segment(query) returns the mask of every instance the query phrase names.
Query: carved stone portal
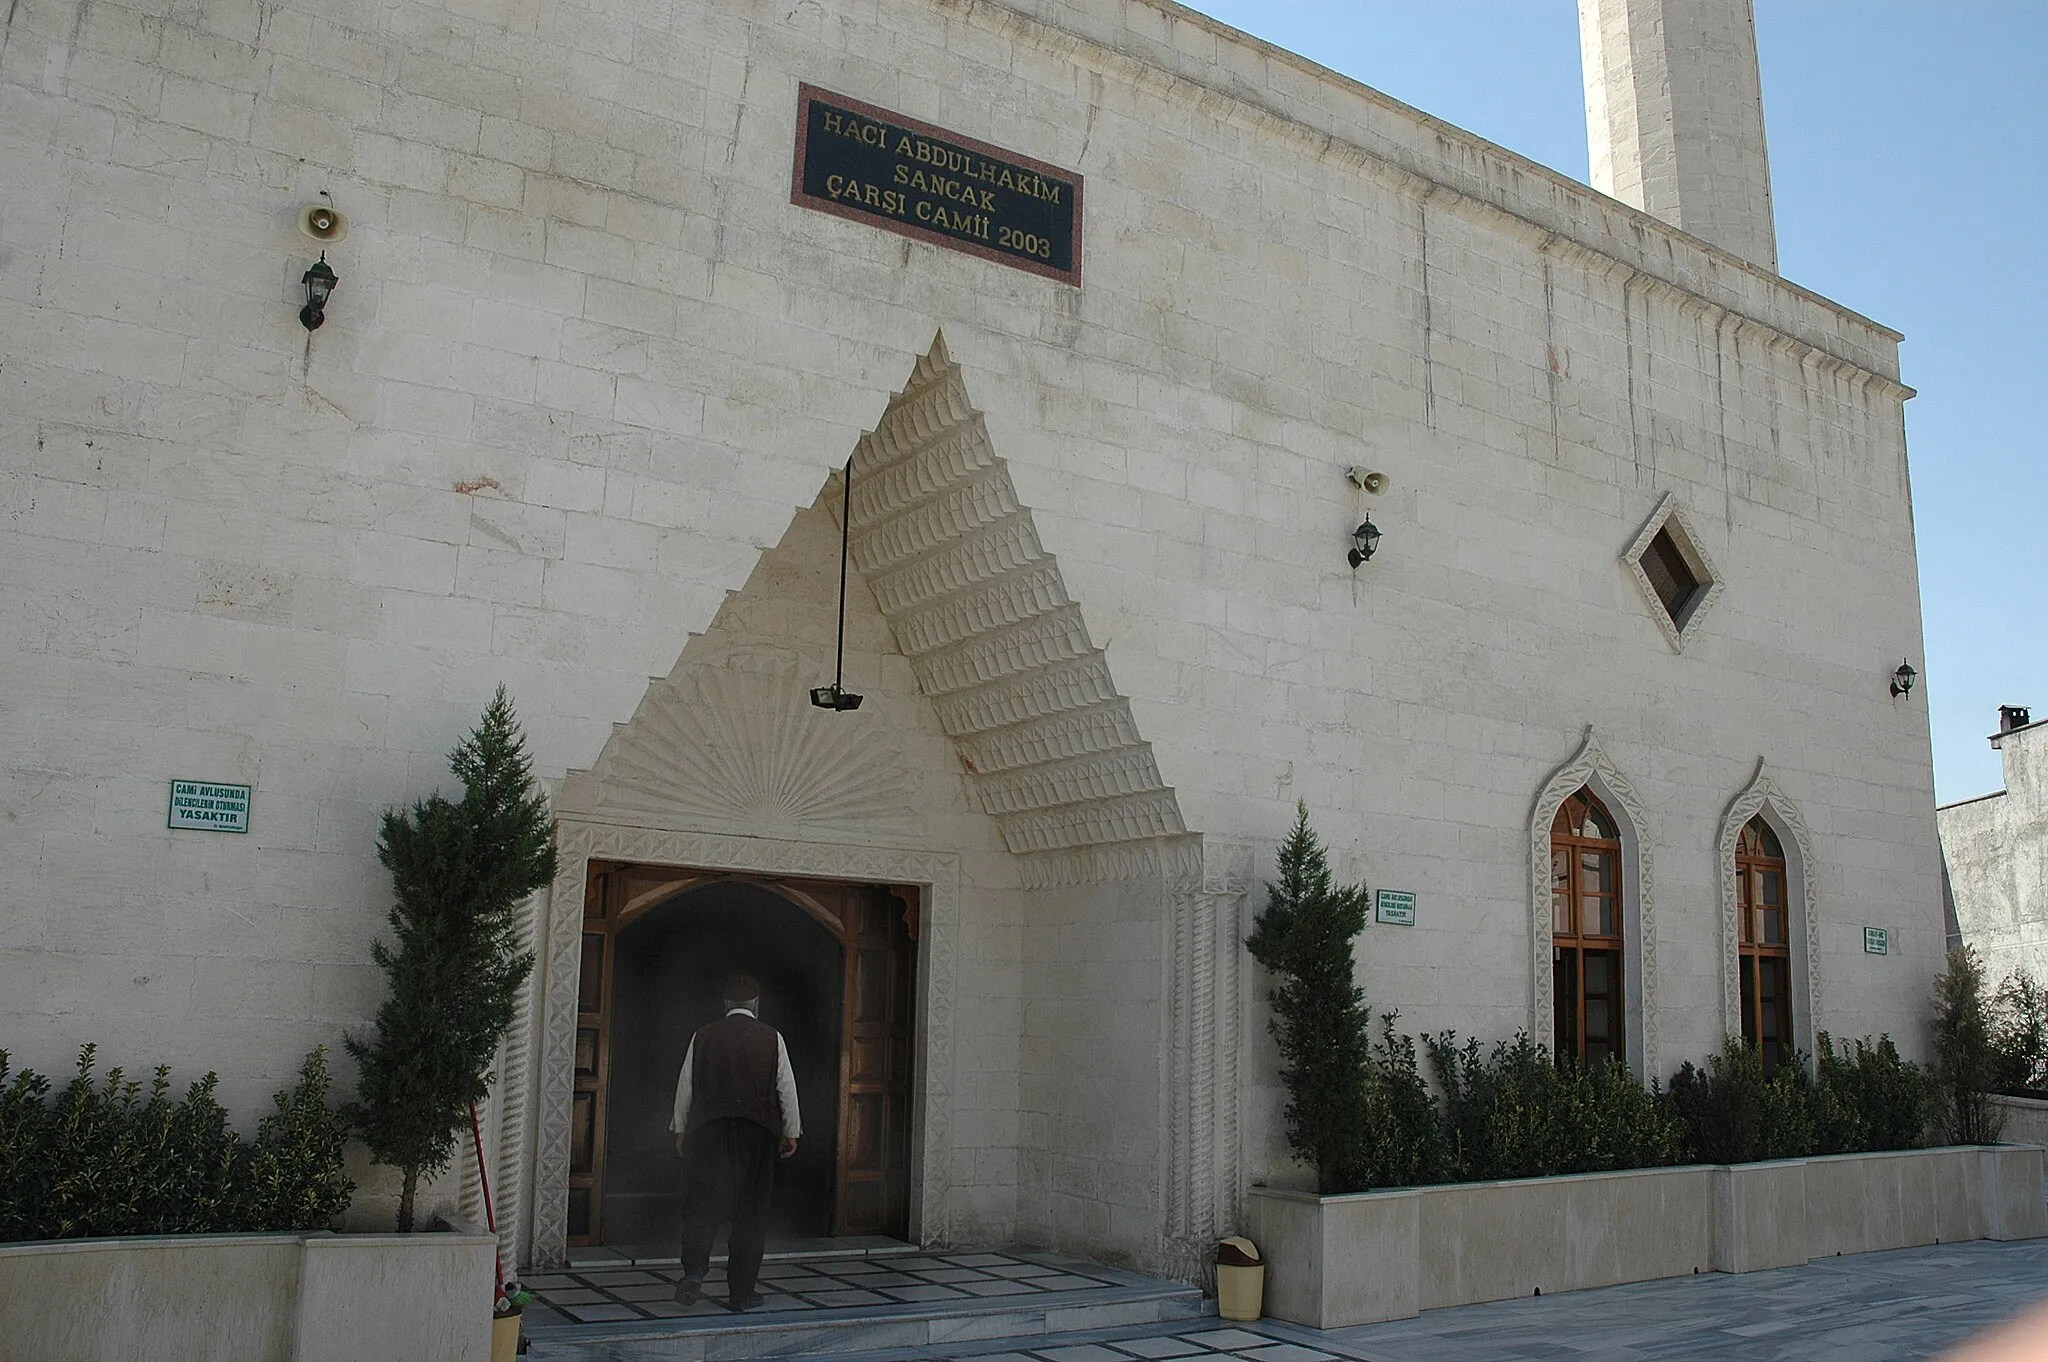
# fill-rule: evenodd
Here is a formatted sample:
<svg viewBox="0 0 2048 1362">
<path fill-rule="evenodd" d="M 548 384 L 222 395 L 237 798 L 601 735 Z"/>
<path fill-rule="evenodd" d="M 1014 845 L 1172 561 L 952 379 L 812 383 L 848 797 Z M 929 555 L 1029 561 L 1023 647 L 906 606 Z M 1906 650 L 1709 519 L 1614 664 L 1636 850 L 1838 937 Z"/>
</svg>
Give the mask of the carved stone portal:
<svg viewBox="0 0 2048 1362">
<path fill-rule="evenodd" d="M 951 1238 L 957 988 L 962 847 L 943 844 L 970 807 L 990 817 L 1017 863 L 1011 883 L 1038 889 L 1158 877 L 1174 905 L 1161 959 L 1170 976 L 1169 1156 L 1156 1266 L 1199 1279 L 1215 1236 L 1235 1225 L 1240 1192 L 1238 1060 L 1243 1002 L 1239 907 L 1249 875 L 1249 849 L 1206 845 L 1186 833 L 1180 810 L 1036 528 L 940 339 L 854 453 L 849 542 L 860 611 L 887 634 L 881 665 L 907 669 L 919 693 L 870 696 L 869 710 L 897 708 L 892 722 L 854 724 L 809 710 L 805 688 L 828 674 L 829 637 L 807 611 L 823 601 L 821 578 L 781 582 L 782 595 L 749 602 L 756 583 L 728 603 L 740 625 L 693 642 L 671 676 L 657 681 L 588 772 L 572 773 L 557 796 L 561 873 L 529 923 L 540 966 L 503 1061 L 499 1118 L 508 1130 L 503 1226 L 509 1247 L 538 1267 L 564 1261 L 579 956 L 586 869 L 591 859 L 926 886 L 912 1232 L 929 1244 Z M 839 509 L 836 473 L 809 517 Z M 958 760 L 934 759 L 932 742 L 950 743 Z"/>
</svg>

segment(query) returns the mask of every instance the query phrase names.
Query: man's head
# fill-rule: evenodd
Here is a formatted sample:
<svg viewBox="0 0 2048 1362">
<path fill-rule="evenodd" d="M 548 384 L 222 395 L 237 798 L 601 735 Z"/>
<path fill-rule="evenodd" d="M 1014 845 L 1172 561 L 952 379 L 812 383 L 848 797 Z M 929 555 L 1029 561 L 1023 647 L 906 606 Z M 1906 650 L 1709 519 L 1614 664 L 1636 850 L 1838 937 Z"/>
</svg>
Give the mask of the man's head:
<svg viewBox="0 0 2048 1362">
<path fill-rule="evenodd" d="M 736 972 L 726 979 L 723 989 L 724 1009 L 744 1008 L 758 1016 L 761 988 L 758 980 L 750 974 Z"/>
</svg>

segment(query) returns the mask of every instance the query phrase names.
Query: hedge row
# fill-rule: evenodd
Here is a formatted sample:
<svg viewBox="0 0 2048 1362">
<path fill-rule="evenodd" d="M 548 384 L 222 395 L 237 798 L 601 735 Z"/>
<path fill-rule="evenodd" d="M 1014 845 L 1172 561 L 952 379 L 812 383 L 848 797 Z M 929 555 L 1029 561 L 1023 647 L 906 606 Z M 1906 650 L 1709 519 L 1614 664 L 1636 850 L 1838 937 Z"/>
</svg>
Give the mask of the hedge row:
<svg viewBox="0 0 2048 1362">
<path fill-rule="evenodd" d="M 1434 1093 L 1419 1070 L 1416 1042 L 1393 1031 L 1393 1015 L 1384 1016 L 1367 1071 L 1366 1112 L 1331 1191 L 1570 1174 L 1689 1163 L 1717 1163 L 1920 1147 L 1930 1114 L 1929 1079 L 1922 1068 L 1901 1058 L 1888 1035 L 1839 1048 L 1823 1033 L 1815 1062 L 1799 1055 L 1766 1077 L 1757 1050 L 1733 1039 L 1702 1068 L 1686 1063 L 1666 1090 L 1654 1080 L 1647 1086 L 1616 1059 L 1596 1066 L 1554 1056 L 1523 1032 L 1488 1049 L 1452 1032 L 1424 1037 L 1421 1045 L 1437 1081 Z"/>
<path fill-rule="evenodd" d="M 329 1083 L 323 1046 L 307 1054 L 297 1084 L 274 1097 L 274 1107 L 248 1141 L 228 1128 L 228 1116 L 215 1097 L 217 1078 L 210 1072 L 174 1100 L 167 1066 L 158 1067 L 147 1090 L 117 1067 L 95 1082 L 96 1048 L 83 1046 L 74 1078 L 50 1101 L 51 1081 L 28 1069 L 10 1078 L 7 1052 L 0 1050 L 0 1242 L 96 1236 L 303 1230 L 328 1226 L 345 1211 L 354 1188 L 342 1169 L 343 1123 L 327 1105 Z"/>
</svg>

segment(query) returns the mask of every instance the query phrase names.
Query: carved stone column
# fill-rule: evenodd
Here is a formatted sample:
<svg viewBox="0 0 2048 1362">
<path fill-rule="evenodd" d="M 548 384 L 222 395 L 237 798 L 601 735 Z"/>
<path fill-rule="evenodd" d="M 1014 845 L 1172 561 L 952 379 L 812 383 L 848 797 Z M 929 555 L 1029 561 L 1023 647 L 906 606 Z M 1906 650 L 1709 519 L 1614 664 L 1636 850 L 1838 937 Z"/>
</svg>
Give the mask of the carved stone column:
<svg viewBox="0 0 2048 1362">
<path fill-rule="evenodd" d="M 1169 1064 L 1166 1201 L 1162 1255 L 1176 1275 L 1190 1281 L 1205 1280 L 1215 1239 L 1236 1229 L 1242 1191 L 1240 1050 L 1242 1043 L 1244 955 L 1239 924 L 1241 904 L 1249 884 L 1252 859 L 1250 846 L 1195 838 L 1168 876 Z"/>
</svg>

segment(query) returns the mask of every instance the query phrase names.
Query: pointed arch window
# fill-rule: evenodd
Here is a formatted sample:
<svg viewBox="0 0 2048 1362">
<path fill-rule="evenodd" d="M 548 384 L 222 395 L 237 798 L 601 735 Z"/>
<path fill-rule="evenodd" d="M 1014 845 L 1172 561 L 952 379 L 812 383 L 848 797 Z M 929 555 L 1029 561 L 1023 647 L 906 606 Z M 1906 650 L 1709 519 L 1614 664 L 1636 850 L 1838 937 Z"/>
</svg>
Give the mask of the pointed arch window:
<svg viewBox="0 0 2048 1362">
<path fill-rule="evenodd" d="M 1583 788 L 1562 803 L 1551 828 L 1551 879 L 1553 955 L 1554 1054 L 1578 1056 L 1590 1065 L 1600 1065 L 1610 1057 L 1625 1059 L 1624 915 L 1622 897 L 1622 849 L 1617 824 L 1599 799 Z"/>
<path fill-rule="evenodd" d="M 1765 1072 L 1771 1073 L 1790 1055 L 1793 1044 L 1791 946 L 1786 860 L 1779 838 L 1760 814 L 1743 826 L 1736 847 L 1739 993 L 1743 1040 L 1759 1050 Z"/>
</svg>

